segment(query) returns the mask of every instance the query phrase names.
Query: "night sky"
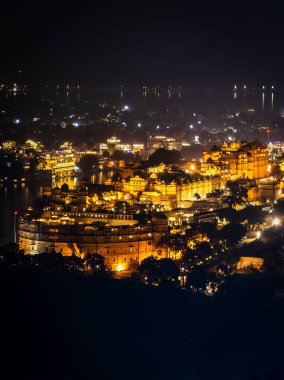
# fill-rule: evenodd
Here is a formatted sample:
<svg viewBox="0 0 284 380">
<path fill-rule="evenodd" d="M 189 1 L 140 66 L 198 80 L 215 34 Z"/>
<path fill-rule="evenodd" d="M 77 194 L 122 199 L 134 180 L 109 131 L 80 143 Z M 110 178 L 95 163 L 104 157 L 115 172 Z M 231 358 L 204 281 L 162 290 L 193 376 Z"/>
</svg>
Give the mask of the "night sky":
<svg viewBox="0 0 284 380">
<path fill-rule="evenodd" d="M 284 37 L 283 16 L 284 6 L 281 1 L 252 2 L 228 1 L 224 3 L 213 1 L 106 1 L 94 2 L 78 1 L 29 1 L 19 0 L 6 2 L 0 13 L 1 43 L 1 61 L 0 66 L 2 78 L 10 80 L 16 80 L 16 73 L 19 69 L 23 70 L 23 80 L 27 82 L 54 83 L 79 83 L 86 86 L 101 85 L 178 85 L 209 86 L 213 85 L 226 86 L 235 83 L 284 85 Z"/>
</svg>

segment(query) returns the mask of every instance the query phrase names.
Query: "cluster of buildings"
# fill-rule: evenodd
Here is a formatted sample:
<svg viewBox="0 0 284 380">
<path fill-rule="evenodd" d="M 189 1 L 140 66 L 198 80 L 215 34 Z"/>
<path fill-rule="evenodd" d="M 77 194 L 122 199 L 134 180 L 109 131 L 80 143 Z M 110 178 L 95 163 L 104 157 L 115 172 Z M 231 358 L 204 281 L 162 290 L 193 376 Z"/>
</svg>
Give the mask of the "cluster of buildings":
<svg viewBox="0 0 284 380">
<path fill-rule="evenodd" d="M 225 142 L 219 147 L 214 146 L 210 151 L 203 152 L 200 171 L 206 175 L 220 175 L 224 181 L 242 178 L 255 179 L 264 178 L 269 175 L 269 156 L 267 147 L 257 142 Z"/>
<path fill-rule="evenodd" d="M 138 214 L 100 209 L 96 194 L 93 194 L 84 187 L 78 190 L 70 190 L 64 186 L 61 188 L 45 189 L 44 194 L 50 201 L 40 215 L 36 217 L 31 207 L 19 221 L 18 228 L 18 244 L 28 254 L 51 251 L 60 252 L 64 255 L 74 255 L 83 256 L 89 252 L 96 252 L 104 256 L 107 264 L 110 269 L 118 271 L 134 269 L 143 259 L 154 254 L 164 254 L 156 250 L 156 244 L 160 237 L 168 231 L 168 225 L 167 218 L 162 214 L 156 214 L 155 216 L 139 219 Z"/>
<path fill-rule="evenodd" d="M 113 270 L 133 270 L 142 260 L 151 255 L 165 256 L 165 252 L 158 248 L 157 243 L 163 234 L 167 233 L 168 227 L 201 220 L 211 220 L 215 210 L 226 205 L 221 205 L 222 200 L 210 199 L 210 195 L 216 190 L 223 189 L 228 180 L 242 179 L 244 184 L 249 181 L 249 202 L 259 201 L 261 196 L 266 196 L 267 200 L 274 201 L 282 193 L 283 182 L 269 176 L 269 157 L 267 148 L 259 143 L 231 142 L 204 152 L 202 160 L 193 162 L 183 162 L 179 165 L 167 166 L 162 163 L 156 166 L 144 165 L 131 165 L 121 162 L 102 185 L 81 184 L 78 189 L 70 189 L 65 184 L 60 188 L 45 188 L 43 195 L 49 200 L 40 214 L 30 208 L 18 222 L 18 241 L 21 249 L 30 254 L 48 251 L 56 251 L 66 255 L 84 255 L 90 252 L 97 252 L 105 257 L 107 265 Z M 74 158 L 72 150 L 68 154 Z M 64 151 L 68 152 L 68 147 L 64 147 Z"/>
</svg>

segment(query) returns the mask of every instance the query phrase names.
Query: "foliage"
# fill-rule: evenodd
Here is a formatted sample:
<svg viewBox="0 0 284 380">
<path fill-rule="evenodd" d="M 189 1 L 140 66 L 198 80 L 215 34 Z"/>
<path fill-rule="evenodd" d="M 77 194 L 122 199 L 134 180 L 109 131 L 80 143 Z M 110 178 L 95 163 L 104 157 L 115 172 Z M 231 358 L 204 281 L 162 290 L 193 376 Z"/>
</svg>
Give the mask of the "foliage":
<svg viewBox="0 0 284 380">
<path fill-rule="evenodd" d="M 234 245 L 238 243 L 244 237 L 246 233 L 246 229 L 242 224 L 238 223 L 229 223 L 222 228 L 220 235 L 229 245 Z"/>
<path fill-rule="evenodd" d="M 207 198 L 221 198 L 219 197 L 223 196 L 224 192 L 222 189 L 216 189 L 214 190 L 210 193 L 207 194 Z"/>
<path fill-rule="evenodd" d="M 235 181 L 228 181 L 226 185 L 226 186 L 229 190 L 230 194 L 229 196 L 224 197 L 224 201 L 229 203 L 229 207 L 231 207 L 238 204 L 243 204 L 244 197 L 245 198 L 247 198 L 248 194 L 247 190 L 238 179 Z"/>
<path fill-rule="evenodd" d="M 186 243 L 185 236 L 180 234 L 181 233 L 170 234 L 172 233 L 168 233 L 163 235 L 160 239 L 157 244 L 158 249 L 165 249 L 172 252 L 176 255 L 182 251 L 186 250 Z"/>
<path fill-rule="evenodd" d="M 0 271 L 4 271 L 13 268 L 25 268 L 31 270 L 38 270 L 51 273 L 61 273 L 84 274 L 87 270 L 97 274 L 100 273 L 106 273 L 107 271 L 104 257 L 97 253 L 88 253 L 84 259 L 75 255 L 69 256 L 64 256 L 60 253 L 52 252 L 46 252 L 34 255 L 25 255 L 24 252 L 19 249 L 17 244 L 9 244 L 0 248 Z"/>
<path fill-rule="evenodd" d="M 111 156 L 111 159 L 117 161 L 124 160 L 125 162 L 129 162 L 133 161 L 135 157 L 134 156 L 132 153 L 128 153 L 124 152 L 121 150 L 115 150 Z"/>
<path fill-rule="evenodd" d="M 181 153 L 179 151 L 175 150 L 168 150 L 163 148 L 159 148 L 150 156 L 148 161 L 150 165 L 160 165 L 158 164 L 163 163 L 166 165 L 176 164 L 179 163 L 181 157 Z"/>
<path fill-rule="evenodd" d="M 39 254 L 33 256 L 32 261 L 37 267 L 48 272 L 64 273 L 69 272 L 78 273 L 84 271 L 84 264 L 83 260 L 79 257 L 74 255 L 70 256 L 64 256 L 60 253 L 52 252 L 47 252 Z"/>
<path fill-rule="evenodd" d="M 272 168 L 271 172 L 271 176 L 275 177 L 279 179 L 283 177 L 283 173 L 282 172 L 279 164 L 275 164 Z"/>
<path fill-rule="evenodd" d="M 6 269 L 15 267 L 24 266 L 28 266 L 30 263 L 30 257 L 25 255 L 24 256 L 24 252 L 19 250 L 17 244 L 11 243 L 0 248 L 0 270 L 3 271 L 8 270 Z"/>
<path fill-rule="evenodd" d="M 86 155 L 84 155 L 80 160 L 78 164 L 78 166 L 81 170 L 83 174 L 89 174 L 93 172 L 96 168 L 98 164 L 99 161 L 97 156 L 96 155 L 88 154 Z"/>
<path fill-rule="evenodd" d="M 243 220 L 247 220 L 250 225 L 260 224 L 263 222 L 264 218 L 264 214 L 260 208 L 258 207 L 253 206 L 249 206 L 240 211 L 240 212 L 243 218 Z"/>
<path fill-rule="evenodd" d="M 216 224 L 209 222 L 201 222 L 199 225 L 200 231 L 207 235 L 211 240 L 218 238 L 217 227 L 216 229 Z"/>
<path fill-rule="evenodd" d="M 195 192 L 194 197 L 196 200 L 200 200 L 201 198 L 201 197 L 197 192 L 196 194 Z"/>
<path fill-rule="evenodd" d="M 92 273 L 106 272 L 105 259 L 103 256 L 97 253 L 89 253 L 85 256 L 84 261 L 84 263 L 87 270 L 94 272 Z"/>
<path fill-rule="evenodd" d="M 150 284 L 167 283 L 174 282 L 178 279 L 179 271 L 173 260 L 167 258 L 159 259 L 155 258 L 154 256 L 150 256 L 142 261 L 142 262 L 138 269 L 139 272 L 143 277 L 146 282 Z"/>
<path fill-rule="evenodd" d="M 219 214 L 220 219 L 226 219 L 231 223 L 239 223 L 243 221 L 243 217 L 242 217 L 241 213 L 234 209 L 230 208 L 225 208 L 218 211 L 218 216 Z"/>
</svg>

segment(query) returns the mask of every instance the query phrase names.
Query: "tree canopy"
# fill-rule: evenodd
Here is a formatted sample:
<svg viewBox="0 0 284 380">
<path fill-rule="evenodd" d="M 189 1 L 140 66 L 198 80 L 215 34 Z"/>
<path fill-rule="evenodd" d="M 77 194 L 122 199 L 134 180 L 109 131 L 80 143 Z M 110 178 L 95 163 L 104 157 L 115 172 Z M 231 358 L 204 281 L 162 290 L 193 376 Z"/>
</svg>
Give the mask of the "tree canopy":
<svg viewBox="0 0 284 380">
<path fill-rule="evenodd" d="M 175 150 L 170 150 L 163 148 L 159 148 L 150 156 L 148 161 L 150 165 L 160 165 L 158 164 L 163 163 L 166 165 L 176 164 L 179 163 L 181 157 L 181 153 L 179 151 Z"/>
</svg>

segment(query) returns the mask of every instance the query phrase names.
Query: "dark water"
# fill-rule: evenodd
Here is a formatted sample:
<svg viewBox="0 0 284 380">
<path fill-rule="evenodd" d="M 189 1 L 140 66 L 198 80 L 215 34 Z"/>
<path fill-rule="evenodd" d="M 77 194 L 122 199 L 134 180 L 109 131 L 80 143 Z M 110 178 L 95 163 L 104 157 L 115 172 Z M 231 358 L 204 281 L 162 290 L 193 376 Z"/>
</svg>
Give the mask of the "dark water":
<svg viewBox="0 0 284 380">
<path fill-rule="evenodd" d="M 28 184 L 24 184 L 18 185 L 9 184 L 6 186 L 1 186 L 0 189 L 0 240 L 4 243 L 12 242 L 14 237 L 13 233 L 14 217 L 14 211 L 17 210 L 20 214 L 24 212 L 33 202 L 37 197 L 41 195 L 42 184 L 36 183 L 32 183 Z"/>
<path fill-rule="evenodd" d="M 279 89 L 268 86 L 264 89 L 260 86 L 254 88 L 249 86 L 245 89 L 239 86 L 236 91 L 233 87 L 220 90 L 213 89 L 209 89 L 169 88 L 145 90 L 141 89 L 114 89 L 110 90 L 88 89 L 80 89 L 74 88 L 67 91 L 65 87 L 59 89 L 51 88 L 45 89 L 45 96 L 53 101 L 66 105 L 73 106 L 87 102 L 113 105 L 117 106 L 128 105 L 130 110 L 141 111 L 148 109 L 153 109 L 162 111 L 173 107 L 181 110 L 184 112 L 197 112 L 206 113 L 212 110 L 220 110 L 250 108 L 251 107 L 264 112 L 278 112 L 282 113 L 284 110 L 284 93 Z"/>
</svg>

